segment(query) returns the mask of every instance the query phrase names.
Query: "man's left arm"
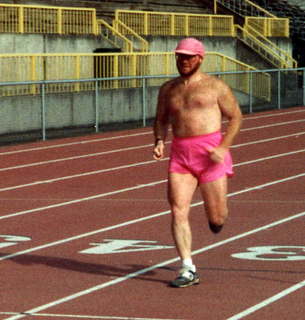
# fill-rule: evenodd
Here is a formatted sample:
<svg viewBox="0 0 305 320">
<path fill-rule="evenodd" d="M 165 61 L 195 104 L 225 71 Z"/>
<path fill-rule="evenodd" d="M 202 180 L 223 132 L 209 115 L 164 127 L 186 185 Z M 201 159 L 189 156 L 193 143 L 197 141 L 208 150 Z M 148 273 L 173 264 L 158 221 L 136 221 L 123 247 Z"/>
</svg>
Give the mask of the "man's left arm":
<svg viewBox="0 0 305 320">
<path fill-rule="evenodd" d="M 228 124 L 224 135 L 221 144 L 216 148 L 210 151 L 210 155 L 212 160 L 219 163 L 224 161 L 225 154 L 229 149 L 233 143 L 234 139 L 240 130 L 241 125 L 242 121 L 242 114 L 238 102 L 236 98 L 231 90 L 225 83 L 221 82 L 222 86 L 219 88 L 220 92 L 218 100 L 218 105 L 223 116 L 228 119 Z"/>
<path fill-rule="evenodd" d="M 218 103 L 221 111 L 224 117 L 228 118 L 228 124 L 222 141 L 221 146 L 228 148 L 233 144 L 233 141 L 237 134 L 239 133 L 242 121 L 242 114 L 237 100 L 230 88 L 225 84 L 224 92 L 219 97 Z"/>
</svg>

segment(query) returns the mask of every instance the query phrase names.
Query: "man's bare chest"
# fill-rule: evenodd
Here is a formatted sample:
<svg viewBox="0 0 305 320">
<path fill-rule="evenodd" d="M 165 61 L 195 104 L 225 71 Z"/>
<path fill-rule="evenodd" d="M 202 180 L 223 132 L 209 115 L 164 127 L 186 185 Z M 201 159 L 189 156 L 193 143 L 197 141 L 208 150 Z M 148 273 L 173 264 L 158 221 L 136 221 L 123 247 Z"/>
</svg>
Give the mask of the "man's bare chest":
<svg viewBox="0 0 305 320">
<path fill-rule="evenodd" d="M 168 103 L 169 111 L 172 113 L 184 111 L 190 111 L 198 109 L 208 109 L 217 104 L 217 97 L 216 93 L 210 90 L 210 91 L 203 87 L 199 89 L 197 88 L 192 90 L 192 89 L 187 90 L 183 88 L 178 88 L 171 93 L 168 98 Z"/>
</svg>

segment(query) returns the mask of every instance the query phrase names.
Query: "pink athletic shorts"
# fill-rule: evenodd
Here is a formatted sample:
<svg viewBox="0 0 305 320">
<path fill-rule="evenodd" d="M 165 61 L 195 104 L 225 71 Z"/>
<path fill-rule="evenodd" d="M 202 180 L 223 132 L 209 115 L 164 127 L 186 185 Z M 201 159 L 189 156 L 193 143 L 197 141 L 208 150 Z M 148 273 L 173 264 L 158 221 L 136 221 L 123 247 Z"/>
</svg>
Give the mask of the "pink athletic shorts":
<svg viewBox="0 0 305 320">
<path fill-rule="evenodd" d="M 212 182 L 225 175 L 229 177 L 233 175 L 232 157 L 229 151 L 226 155 L 223 163 L 216 163 L 210 159 L 210 155 L 208 151 L 209 147 L 215 147 L 219 145 L 222 139 L 222 135 L 220 131 L 209 134 L 189 137 L 174 137 L 171 148 L 169 167 L 169 172 L 174 173 L 180 173 L 184 174 L 189 173 L 195 176 L 200 183 Z"/>
</svg>

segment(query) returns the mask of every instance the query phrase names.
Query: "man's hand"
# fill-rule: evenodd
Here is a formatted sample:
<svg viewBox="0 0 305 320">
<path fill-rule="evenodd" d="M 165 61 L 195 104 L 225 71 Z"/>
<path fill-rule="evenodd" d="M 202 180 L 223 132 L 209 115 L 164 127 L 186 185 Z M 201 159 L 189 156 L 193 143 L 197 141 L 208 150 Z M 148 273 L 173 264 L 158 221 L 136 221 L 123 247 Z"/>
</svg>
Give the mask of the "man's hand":
<svg viewBox="0 0 305 320">
<path fill-rule="evenodd" d="M 158 140 L 154 148 L 153 152 L 153 156 L 155 160 L 161 160 L 164 156 L 164 144 L 163 140 Z"/>
<path fill-rule="evenodd" d="M 207 150 L 210 154 L 210 158 L 213 162 L 218 163 L 223 163 L 225 158 L 225 156 L 228 151 L 228 149 L 223 147 L 218 147 L 214 148 L 207 149 Z"/>
</svg>

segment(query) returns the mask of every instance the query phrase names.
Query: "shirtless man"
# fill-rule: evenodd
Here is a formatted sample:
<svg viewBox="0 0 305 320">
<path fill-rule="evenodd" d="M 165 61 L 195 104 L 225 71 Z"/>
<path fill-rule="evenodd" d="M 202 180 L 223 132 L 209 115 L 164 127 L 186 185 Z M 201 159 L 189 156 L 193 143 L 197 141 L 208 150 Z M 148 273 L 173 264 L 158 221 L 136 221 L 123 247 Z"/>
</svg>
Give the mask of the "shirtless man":
<svg viewBox="0 0 305 320">
<path fill-rule="evenodd" d="M 171 148 L 168 183 L 168 197 L 172 215 L 172 233 L 178 253 L 182 261 L 182 267 L 177 278 L 170 283 L 175 287 L 184 287 L 199 283 L 199 276 L 193 263 L 191 255 L 192 234 L 189 219 L 190 206 L 194 192 L 199 187 L 203 200 L 210 228 L 215 233 L 219 233 L 228 215 L 227 200 L 227 178 L 233 174 L 231 157 L 229 149 L 240 128 L 242 116 L 238 103 L 229 87 L 221 80 L 200 71 L 200 67 L 204 57 L 205 49 L 201 42 L 193 38 L 187 38 L 180 41 L 175 51 L 177 68 L 180 76 L 163 84 L 159 92 L 156 116 L 154 127 L 155 146 L 153 152 L 155 160 L 161 160 L 164 156 L 165 142 L 169 125 L 171 125 L 174 138 Z M 228 125 L 224 136 L 220 131 L 223 116 L 228 119 Z"/>
</svg>

